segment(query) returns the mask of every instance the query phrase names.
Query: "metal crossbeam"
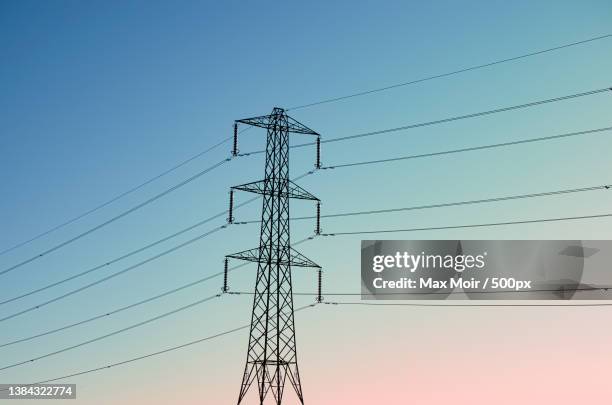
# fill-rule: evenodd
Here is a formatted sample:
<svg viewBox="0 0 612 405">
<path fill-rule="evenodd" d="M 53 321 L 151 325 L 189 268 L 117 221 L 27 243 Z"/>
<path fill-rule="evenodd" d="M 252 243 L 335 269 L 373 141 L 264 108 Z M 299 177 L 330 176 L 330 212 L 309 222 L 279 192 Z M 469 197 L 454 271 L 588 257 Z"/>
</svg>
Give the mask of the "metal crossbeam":
<svg viewBox="0 0 612 405">
<path fill-rule="evenodd" d="M 235 122 L 263 128 L 276 130 L 280 132 L 319 135 L 317 132 L 311 129 L 292 118 L 287 116 L 284 110 L 279 108 L 275 108 L 272 114 L 244 119 L 237 120 Z M 286 119 L 278 120 L 275 111 L 278 111 L 285 115 Z"/>
<path fill-rule="evenodd" d="M 266 251 L 270 250 L 263 246 L 263 249 L 255 248 L 244 251 L 231 254 L 225 257 L 252 262 L 259 263 L 262 261 L 272 260 L 266 256 Z M 283 265 L 299 267 L 321 268 L 321 266 L 317 264 L 293 248 L 290 248 L 291 254 L 289 260 L 284 260 L 278 261 L 278 264 Z"/>
<path fill-rule="evenodd" d="M 290 198 L 318 201 L 320 200 L 290 180 L 288 180 L 289 185 L 287 190 L 274 190 L 272 187 L 266 186 L 266 180 L 261 180 L 232 187 L 233 190 L 238 190 L 260 194 L 264 195 L 264 194 L 272 196 L 279 196 L 285 198 Z"/>
</svg>

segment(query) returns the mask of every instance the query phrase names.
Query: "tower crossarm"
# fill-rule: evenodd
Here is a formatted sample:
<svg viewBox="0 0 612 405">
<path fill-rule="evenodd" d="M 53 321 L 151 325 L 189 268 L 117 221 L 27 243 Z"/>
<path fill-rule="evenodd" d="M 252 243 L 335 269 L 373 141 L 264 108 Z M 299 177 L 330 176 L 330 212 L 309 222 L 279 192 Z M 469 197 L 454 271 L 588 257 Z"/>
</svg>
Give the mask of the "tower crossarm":
<svg viewBox="0 0 612 405">
<path fill-rule="evenodd" d="M 266 180 L 261 180 L 252 182 L 232 187 L 233 190 L 239 190 L 265 195 L 307 200 L 319 201 L 319 199 L 296 184 L 289 180 L 288 192 L 283 190 L 284 189 L 272 191 L 270 187 L 266 187 Z"/>
<path fill-rule="evenodd" d="M 277 113 L 273 112 L 273 114 L 237 120 L 234 122 L 268 129 L 274 129 L 294 133 L 314 135 L 319 136 L 317 132 L 309 128 L 303 124 L 292 118 L 287 116 L 286 123 L 280 125 L 276 117 Z M 285 111 L 279 108 L 275 108 L 275 111 L 278 110 L 282 113 Z"/>
<path fill-rule="evenodd" d="M 260 253 L 260 248 L 255 248 L 228 255 L 226 257 L 245 261 L 266 264 L 269 259 L 265 253 L 269 250 L 264 246 Z M 289 248 L 291 253 L 289 260 L 285 259 L 278 260 L 278 263 L 274 262 L 276 264 L 285 266 L 300 267 L 321 268 L 321 266 L 317 264 L 293 248 Z"/>
</svg>

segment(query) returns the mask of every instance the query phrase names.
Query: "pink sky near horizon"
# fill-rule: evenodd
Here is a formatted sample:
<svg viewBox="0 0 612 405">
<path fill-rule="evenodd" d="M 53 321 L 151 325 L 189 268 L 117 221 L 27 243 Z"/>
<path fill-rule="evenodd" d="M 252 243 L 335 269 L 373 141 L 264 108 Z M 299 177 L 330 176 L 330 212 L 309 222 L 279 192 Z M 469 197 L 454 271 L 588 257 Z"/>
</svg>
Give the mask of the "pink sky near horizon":
<svg viewBox="0 0 612 405">
<path fill-rule="evenodd" d="M 389 309 L 371 308 L 356 310 L 326 306 L 298 317 L 298 329 L 300 368 L 306 403 L 322 405 L 341 404 L 361 405 L 372 404 L 548 404 L 605 403 L 602 399 L 612 395 L 609 373 L 612 347 L 609 343 L 612 331 L 607 322 L 610 317 L 609 308 L 446 308 L 403 308 Z M 153 373 L 130 388 L 131 395 L 119 399 L 117 393 L 102 396 L 97 403 L 162 405 L 171 403 L 192 404 L 235 404 L 240 381 L 246 334 L 240 333 L 214 344 L 204 344 L 194 352 L 186 351 L 152 360 L 148 370 Z M 283 403 L 289 405 L 298 403 L 288 385 Z M 254 386 L 246 404 L 258 403 Z M 130 365 L 120 372 L 128 377 L 134 375 Z M 97 382 L 103 381 L 105 375 L 98 375 Z M 172 366 L 163 368 L 163 361 Z M 169 371 L 177 376 L 168 378 Z M 214 350 L 221 347 L 228 351 Z"/>
</svg>

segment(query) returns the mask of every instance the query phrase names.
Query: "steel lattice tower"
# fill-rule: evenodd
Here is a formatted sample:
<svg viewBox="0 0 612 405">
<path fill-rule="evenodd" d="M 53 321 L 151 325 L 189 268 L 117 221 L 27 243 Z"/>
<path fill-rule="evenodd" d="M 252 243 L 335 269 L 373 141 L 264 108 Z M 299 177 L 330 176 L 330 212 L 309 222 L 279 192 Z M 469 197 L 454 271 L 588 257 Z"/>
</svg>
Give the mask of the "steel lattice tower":
<svg viewBox="0 0 612 405">
<path fill-rule="evenodd" d="M 258 263 L 247 359 L 237 404 L 242 402 L 253 383 L 257 383 L 259 394 L 259 403 L 263 405 L 267 396 L 271 393 L 275 403 L 281 405 L 285 383 L 288 378 L 302 405 L 304 401 L 297 360 L 291 266 L 314 267 L 321 271 L 319 266 L 290 247 L 289 200 L 293 198 L 316 201 L 319 213 L 319 200 L 289 179 L 289 133 L 317 135 L 317 168 L 320 167 L 320 139 L 319 134 L 288 116 L 282 108 L 274 108 L 270 115 L 240 120 L 235 122 L 267 129 L 265 176 L 263 180 L 232 187 L 230 194 L 230 212 L 228 221 L 233 223 L 233 192 L 239 190 L 262 194 L 263 202 L 259 247 L 226 256 L 226 272 L 228 258 L 241 259 Z M 234 127 L 234 146 L 233 155 L 237 155 L 237 123 Z M 223 291 L 228 291 L 226 280 Z M 321 230 L 317 222 L 317 234 Z"/>
</svg>

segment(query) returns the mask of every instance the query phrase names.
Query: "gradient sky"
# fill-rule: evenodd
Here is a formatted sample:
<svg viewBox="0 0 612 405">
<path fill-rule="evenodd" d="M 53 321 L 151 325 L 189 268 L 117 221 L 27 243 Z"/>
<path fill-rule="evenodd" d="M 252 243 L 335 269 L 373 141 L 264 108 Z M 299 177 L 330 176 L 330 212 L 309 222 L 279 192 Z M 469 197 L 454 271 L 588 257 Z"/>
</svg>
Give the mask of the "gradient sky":
<svg viewBox="0 0 612 405">
<path fill-rule="evenodd" d="M 610 33 L 612 7 L 608 1 L 571 1 L 285 2 L 21 1 L 0 1 L 0 168 L 3 190 L 0 200 L 0 250 L 4 250 L 101 204 L 229 136 L 233 120 L 269 113 L 274 106 L 290 107 L 437 74 Z M 462 403 L 482 404 L 603 403 L 612 393 L 608 378 L 612 358 L 610 308 L 368 308 L 325 305 L 296 314 L 299 365 L 308 404 L 431 404 Z M 610 132 L 569 139 L 357 168 L 321 171 L 299 182 L 323 201 L 323 213 L 398 207 L 611 184 Z M 612 86 L 612 38 L 463 74 L 344 101 L 290 111 L 293 117 L 329 138 L 416 123 Z M 108 261 L 226 209 L 229 186 L 263 177 L 263 155 L 238 158 L 150 205 L 66 247 L 0 277 L 0 297 L 9 298 Z M 78 404 L 234 404 L 246 356 L 247 332 L 243 331 L 175 352 L 66 381 L 78 384 Z M 431 152 L 611 126 L 612 94 L 603 94 L 524 110 L 323 146 L 324 165 Z M 107 312 L 221 270 L 223 255 L 257 246 L 259 228 L 254 224 L 229 228 L 142 267 L 46 307 L 0 323 L 0 344 Z M 251 297 L 230 295 L 114 337 L 27 365 L 0 372 L 0 382 L 28 383 L 98 367 L 234 328 L 250 321 Z M 612 194 L 598 191 L 573 195 L 405 213 L 324 220 L 324 232 L 452 225 L 612 213 Z M 221 280 L 216 279 L 117 315 L 22 344 L 0 348 L 0 367 L 97 337 L 219 292 Z M 0 270 L 25 260 L 134 206 L 230 155 L 226 144 L 141 189 L 64 228 L 1 256 Z M 385 235 L 380 238 L 449 239 L 610 239 L 611 219 Z M 359 292 L 359 236 L 314 239 L 298 249 L 325 268 L 325 291 Z M 163 244 L 71 282 L 0 307 L 0 317 L 37 304 L 136 263 L 224 223 L 222 217 Z M 292 149 L 292 177 L 312 169 L 314 148 Z M 231 274 L 230 285 L 234 291 L 252 290 L 256 268 L 249 266 Z M 252 130 L 239 137 L 242 152 L 263 148 L 264 131 Z M 295 292 L 315 291 L 313 272 L 295 270 Z M 313 234 L 312 220 L 292 223 L 293 241 Z M 235 212 L 239 221 L 259 218 L 259 202 Z M 292 215 L 312 215 L 313 204 L 292 201 Z M 295 306 L 311 303 L 312 298 L 299 296 Z M 295 144 L 312 140 L 306 136 L 294 135 Z M 288 389 L 286 403 L 296 403 Z M 239 193 L 237 203 L 252 197 Z"/>
</svg>

